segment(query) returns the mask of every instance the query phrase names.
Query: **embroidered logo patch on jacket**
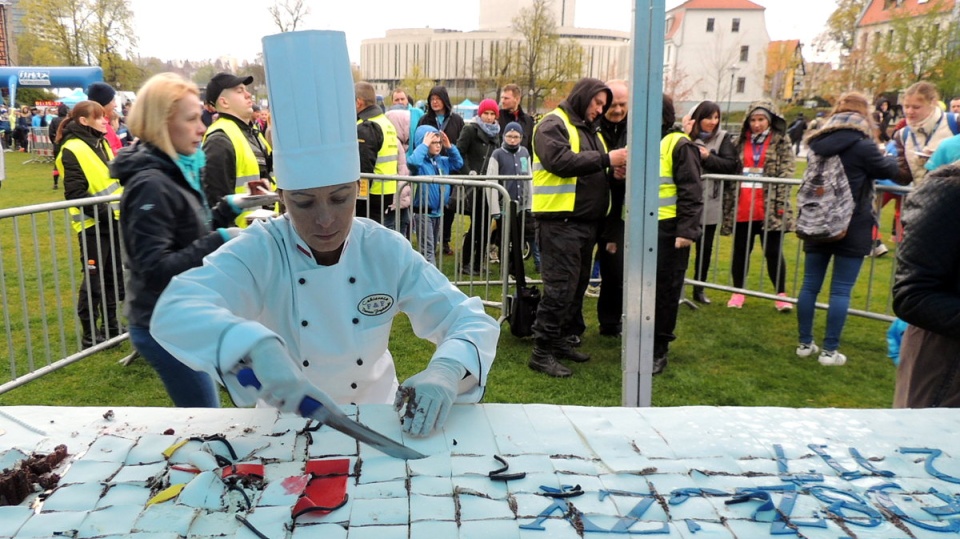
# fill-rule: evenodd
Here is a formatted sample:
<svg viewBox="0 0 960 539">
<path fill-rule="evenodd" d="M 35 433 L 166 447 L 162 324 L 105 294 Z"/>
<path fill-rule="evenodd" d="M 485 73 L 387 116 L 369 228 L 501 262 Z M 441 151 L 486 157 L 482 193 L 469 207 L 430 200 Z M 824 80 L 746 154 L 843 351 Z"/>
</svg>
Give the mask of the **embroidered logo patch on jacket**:
<svg viewBox="0 0 960 539">
<path fill-rule="evenodd" d="M 374 316 L 382 314 L 388 311 L 394 303 L 394 298 L 385 294 L 372 294 L 359 301 L 358 308 L 359 312 L 367 316 Z"/>
</svg>

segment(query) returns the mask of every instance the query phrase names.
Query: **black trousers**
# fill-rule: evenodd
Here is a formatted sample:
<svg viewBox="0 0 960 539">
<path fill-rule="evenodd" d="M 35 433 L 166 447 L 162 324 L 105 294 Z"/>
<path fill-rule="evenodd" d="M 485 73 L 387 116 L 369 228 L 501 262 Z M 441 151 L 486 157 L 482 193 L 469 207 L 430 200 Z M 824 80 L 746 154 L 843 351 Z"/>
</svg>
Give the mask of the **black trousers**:
<svg viewBox="0 0 960 539">
<path fill-rule="evenodd" d="M 705 281 L 707 278 L 711 260 L 715 236 L 718 225 L 704 225 L 702 237 L 695 242 L 695 259 L 694 280 Z"/>
<path fill-rule="evenodd" d="M 751 222 L 736 222 L 734 230 L 734 240 L 732 266 L 732 275 L 734 286 L 738 288 L 744 288 L 746 276 L 749 270 L 749 259 L 757 238 L 759 236 L 765 258 L 769 277 L 775 288 L 777 293 L 785 292 L 786 273 L 785 260 L 782 254 L 783 231 L 764 231 L 764 221 L 753 221 Z"/>
<path fill-rule="evenodd" d="M 597 304 L 597 311 L 600 333 L 613 335 L 620 333 L 622 329 L 622 323 L 624 268 L 623 239 L 617 243 L 616 252 L 611 254 L 606 249 L 606 243 L 602 241 L 598 243 L 596 257 L 599 264 L 601 280 L 602 284 Z"/>
<path fill-rule="evenodd" d="M 665 357 L 669 348 L 669 343 L 676 339 L 675 331 L 680 299 L 689 260 L 690 248 L 686 247 L 681 249 L 675 247 L 676 236 L 661 234 L 658 240 L 658 250 L 655 307 L 654 332 L 654 357 Z"/>
<path fill-rule="evenodd" d="M 78 239 L 83 277 L 78 291 L 77 311 L 84 335 L 91 335 L 98 331 L 109 331 L 109 338 L 119 334 L 117 304 L 124 299 L 124 292 L 118 220 L 111 223 L 103 222 L 98 226 L 88 227 L 78 234 Z"/>
<path fill-rule="evenodd" d="M 593 251 L 598 239 L 600 222 L 586 222 L 567 220 L 539 219 L 541 258 L 541 277 L 543 281 L 543 292 L 533 328 L 534 335 L 538 346 L 549 346 L 570 335 L 580 335 L 584 330 L 582 312 L 584 293 L 588 285 L 593 263 Z"/>
<path fill-rule="evenodd" d="M 475 270 L 479 271 L 487 251 L 487 238 L 489 234 L 491 221 L 488 205 L 481 189 L 475 188 L 466 188 L 475 192 L 472 198 L 474 204 L 464 210 L 471 212 L 470 225 L 463 239 L 463 246 L 462 251 L 464 267 L 471 267 Z"/>
</svg>

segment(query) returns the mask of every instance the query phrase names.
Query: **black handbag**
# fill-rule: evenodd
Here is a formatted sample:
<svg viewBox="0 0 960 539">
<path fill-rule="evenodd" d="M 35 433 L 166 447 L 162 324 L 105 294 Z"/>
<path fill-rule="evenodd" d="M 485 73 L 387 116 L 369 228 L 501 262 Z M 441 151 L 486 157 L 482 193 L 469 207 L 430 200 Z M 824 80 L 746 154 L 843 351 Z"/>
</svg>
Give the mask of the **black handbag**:
<svg viewBox="0 0 960 539">
<path fill-rule="evenodd" d="M 509 209 L 512 218 L 510 236 L 510 254 L 511 268 L 516 280 L 516 293 L 508 297 L 510 301 L 508 320 L 512 335 L 519 337 L 526 337 L 532 335 L 532 328 L 536 318 L 537 310 L 541 297 L 540 291 L 537 287 L 526 286 L 525 273 L 523 262 L 523 241 L 520 224 L 518 206 L 517 202 L 510 200 Z"/>
</svg>

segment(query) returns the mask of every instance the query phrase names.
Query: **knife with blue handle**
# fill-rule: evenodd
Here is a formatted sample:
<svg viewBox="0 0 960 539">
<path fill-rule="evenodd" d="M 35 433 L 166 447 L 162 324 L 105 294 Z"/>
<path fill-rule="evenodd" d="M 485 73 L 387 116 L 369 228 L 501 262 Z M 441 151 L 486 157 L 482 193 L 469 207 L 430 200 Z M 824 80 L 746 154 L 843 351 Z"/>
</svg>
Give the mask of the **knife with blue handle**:
<svg viewBox="0 0 960 539">
<path fill-rule="evenodd" d="M 307 395 L 300 403 L 298 407 L 298 414 L 304 417 L 313 419 L 374 448 L 390 456 L 406 460 L 425 459 L 426 455 L 405 446 L 350 418 L 338 408 L 324 406 L 321 402 Z M 252 369 L 248 368 L 243 368 L 237 372 L 236 377 L 240 385 L 260 389 L 261 385 Z"/>
</svg>

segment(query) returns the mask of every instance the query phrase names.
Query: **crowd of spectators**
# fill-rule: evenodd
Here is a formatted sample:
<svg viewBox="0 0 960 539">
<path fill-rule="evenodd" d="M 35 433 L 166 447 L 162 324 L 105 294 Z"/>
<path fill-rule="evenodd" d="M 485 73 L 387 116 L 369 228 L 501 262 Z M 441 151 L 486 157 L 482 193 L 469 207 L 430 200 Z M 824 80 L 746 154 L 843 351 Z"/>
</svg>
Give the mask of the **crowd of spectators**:
<svg viewBox="0 0 960 539">
<path fill-rule="evenodd" d="M 943 310 L 960 303 L 960 293 L 932 292 L 934 279 L 955 280 L 959 269 L 950 256 L 934 269 L 925 261 L 931 214 L 952 222 L 939 204 L 960 185 L 959 96 L 943 103 L 934 85 L 920 81 L 906 90 L 898 103 L 853 92 L 843 94 L 829 113 L 817 113 L 809 123 L 801 112 L 790 125 L 772 101 L 757 101 L 748 107 L 738 134 L 721 129 L 721 106 L 707 100 L 694 106 L 681 121 L 665 98 L 661 150 L 661 193 L 654 374 L 665 369 L 691 245 L 697 245 L 692 279 L 707 282 L 717 230 L 733 237 L 731 275 L 734 288 L 744 289 L 753 244 L 759 239 L 779 312 L 792 311 L 794 301 L 786 295 L 787 263 L 782 250 L 786 235 L 793 231 L 795 210 L 790 186 L 765 180 L 794 177 L 801 148 L 818 157 L 840 156 L 856 206 L 845 238 L 832 244 L 804 240 L 803 284 L 797 301 L 798 357 L 816 356 L 822 366 L 841 366 L 849 360 L 838 350 L 851 295 L 865 256 L 878 256 L 879 224 L 876 210 L 885 195 L 874 190 L 874 181 L 884 179 L 918 189 L 907 201 L 894 300 L 895 311 L 908 323 L 897 386 L 897 406 L 953 403 L 942 395 L 960 392 L 937 382 L 957 378 L 954 367 L 929 364 L 928 348 L 954 353 L 956 329 L 943 321 Z M 362 184 L 355 211 L 401 233 L 431 265 L 440 266 L 444 255 L 458 254 L 454 271 L 470 276 L 490 275 L 490 264 L 498 263 L 499 225 L 511 205 L 492 189 L 464 188 L 396 178 L 440 175 L 533 176 L 533 181 L 501 179 L 530 234 L 525 238 L 543 282 L 543 297 L 537 313 L 529 368 L 558 378 L 575 374 L 563 361 L 587 362 L 590 354 L 579 349 L 584 336 L 583 299 L 595 258 L 603 275 L 598 310 L 601 336 L 621 335 L 628 83 L 583 78 L 557 107 L 537 122 L 521 106 L 523 91 L 513 83 L 498 89 L 498 100 L 484 98 L 467 121 L 455 109 L 445 86 L 432 87 L 420 108 L 404 88 L 392 89 L 384 106 L 369 83 L 355 84 L 360 171 L 392 177 Z M 269 109 L 254 104 L 246 87 L 251 79 L 224 73 L 215 76 L 196 114 L 205 162 L 183 161 L 204 170 L 189 186 L 200 194 L 199 211 L 226 215 L 228 195 L 274 191 Z M 117 113 L 115 91 L 107 85 L 96 85 L 88 101 L 68 112 L 67 107 L 0 109 L 0 128 L 7 151 L 26 151 L 31 127 L 48 127 L 55 142 L 54 190 L 62 182 L 69 200 L 104 194 L 111 176 L 93 179 L 137 133 L 124 124 L 130 109 Z M 120 251 L 111 239 L 83 228 L 86 213 L 78 230 L 85 280 L 77 303 L 87 347 L 118 334 L 116 304 L 123 300 L 122 279 L 113 274 L 109 286 L 116 292 L 102 302 L 90 274 L 90 267 L 121 269 L 118 263 L 92 256 L 93 250 L 112 258 Z M 812 337 L 815 302 L 831 262 L 833 268 L 826 333 L 819 346 Z M 137 342 L 163 376 L 163 361 L 141 320 Z M 168 157 L 184 170 L 175 153 L 154 151 L 154 168 L 163 171 Z M 251 208 L 233 207 L 233 225 L 246 226 Z M 745 176 L 743 182 L 700 180 L 707 173 Z M 693 287 L 693 299 L 702 305 L 712 304 L 702 285 Z M 725 306 L 743 309 L 747 295 L 733 292 Z M 117 218 L 110 207 L 93 208 L 104 221 Z M 464 214 L 463 237 L 453 237 L 455 219 Z M 928 369 L 948 369 L 935 378 Z M 935 179 L 936 193 L 924 184 Z M 147 141 L 164 151 L 162 141 Z M 101 302 L 108 311 L 94 312 Z M 282 211 L 277 205 L 260 209 Z"/>
</svg>

